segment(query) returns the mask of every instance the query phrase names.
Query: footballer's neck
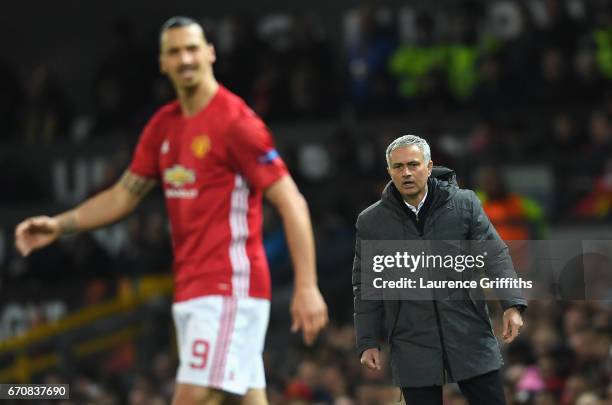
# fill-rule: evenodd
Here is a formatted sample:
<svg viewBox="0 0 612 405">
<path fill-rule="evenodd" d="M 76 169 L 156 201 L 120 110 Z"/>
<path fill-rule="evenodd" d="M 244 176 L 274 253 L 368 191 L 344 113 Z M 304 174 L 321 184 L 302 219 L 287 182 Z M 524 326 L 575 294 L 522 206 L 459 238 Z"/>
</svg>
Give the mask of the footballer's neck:
<svg viewBox="0 0 612 405">
<path fill-rule="evenodd" d="M 218 90 L 219 85 L 215 78 L 211 76 L 204 78 L 198 86 L 187 88 L 178 89 L 178 98 L 182 110 L 183 116 L 188 118 L 194 116 L 204 109 L 213 98 Z"/>
</svg>

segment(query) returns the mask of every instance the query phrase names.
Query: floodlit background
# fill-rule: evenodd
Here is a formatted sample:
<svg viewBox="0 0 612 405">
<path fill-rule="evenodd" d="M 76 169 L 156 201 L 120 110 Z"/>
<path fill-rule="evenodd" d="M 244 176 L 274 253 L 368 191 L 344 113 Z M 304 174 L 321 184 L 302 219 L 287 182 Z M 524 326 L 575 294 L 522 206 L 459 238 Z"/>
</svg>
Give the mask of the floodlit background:
<svg viewBox="0 0 612 405">
<path fill-rule="evenodd" d="M 114 182 L 127 166 L 141 127 L 157 108 L 174 97 L 169 82 L 157 72 L 158 27 L 171 15 L 182 14 L 200 19 L 217 50 L 216 78 L 243 98 L 269 123 L 280 151 L 310 205 L 316 234 L 319 278 L 333 321 L 312 350 L 303 347 L 300 338 L 289 333 L 288 305 L 293 277 L 281 225 L 272 209 L 265 212 L 265 244 L 271 266 L 274 294 L 266 355 L 269 398 L 272 404 L 389 404 L 399 400 L 399 390 L 389 386 L 389 374 L 363 371 L 353 350 L 351 271 L 356 214 L 378 199 L 387 179 L 383 149 L 396 137 L 411 132 L 430 141 L 434 163 L 454 168 L 462 186 L 477 190 L 487 212 L 504 239 L 612 239 L 612 2 L 603 0 L 325 1 L 184 1 L 178 7 L 168 2 L 63 2 L 11 2 L 0 15 L 1 50 L 0 55 L 0 382 L 70 383 L 73 399 L 64 404 L 164 404 L 171 398 L 177 358 L 171 316 L 171 253 L 161 192 L 154 193 L 133 216 L 110 228 L 67 238 L 25 260 L 17 256 L 12 239 L 15 223 L 29 215 L 59 213 Z M 526 313 L 526 327 L 517 341 L 503 346 L 508 404 L 587 405 L 612 404 L 611 361 L 612 307 L 610 301 L 533 301 Z M 467 404 L 452 385 L 447 387 L 445 405 Z M 491 310 L 498 337 L 501 325 L 499 306 L 492 302 Z"/>
</svg>

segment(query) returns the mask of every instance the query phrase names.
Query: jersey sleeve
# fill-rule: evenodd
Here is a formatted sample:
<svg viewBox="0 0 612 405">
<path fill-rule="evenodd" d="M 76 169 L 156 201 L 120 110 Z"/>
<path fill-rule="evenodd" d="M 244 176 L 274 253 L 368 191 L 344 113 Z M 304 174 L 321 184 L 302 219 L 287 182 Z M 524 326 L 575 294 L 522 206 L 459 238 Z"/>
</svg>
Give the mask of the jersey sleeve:
<svg viewBox="0 0 612 405">
<path fill-rule="evenodd" d="M 230 158 L 239 173 L 245 177 L 250 185 L 260 189 L 265 189 L 269 186 L 288 173 L 288 171 L 285 164 L 276 150 L 272 136 L 266 126 L 258 117 L 246 117 L 237 119 L 230 129 L 229 146 L 229 152 Z"/>
<path fill-rule="evenodd" d="M 141 134 L 137 145 L 135 149 L 129 169 L 133 173 L 143 177 L 155 179 L 159 178 L 159 166 L 158 162 L 160 145 L 159 144 L 157 124 L 158 120 L 157 116 L 153 116 L 145 126 Z"/>
</svg>

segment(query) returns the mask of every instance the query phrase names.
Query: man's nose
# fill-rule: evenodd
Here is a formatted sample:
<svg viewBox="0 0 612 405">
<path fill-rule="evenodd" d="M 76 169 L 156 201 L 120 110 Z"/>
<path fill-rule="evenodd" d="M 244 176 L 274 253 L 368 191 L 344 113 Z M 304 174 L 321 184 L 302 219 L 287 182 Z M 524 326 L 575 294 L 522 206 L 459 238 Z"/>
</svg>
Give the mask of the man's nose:
<svg viewBox="0 0 612 405">
<path fill-rule="evenodd" d="M 180 54 L 181 63 L 185 64 L 189 64 L 191 63 L 193 58 L 192 57 L 191 53 L 187 51 L 182 51 Z"/>
</svg>

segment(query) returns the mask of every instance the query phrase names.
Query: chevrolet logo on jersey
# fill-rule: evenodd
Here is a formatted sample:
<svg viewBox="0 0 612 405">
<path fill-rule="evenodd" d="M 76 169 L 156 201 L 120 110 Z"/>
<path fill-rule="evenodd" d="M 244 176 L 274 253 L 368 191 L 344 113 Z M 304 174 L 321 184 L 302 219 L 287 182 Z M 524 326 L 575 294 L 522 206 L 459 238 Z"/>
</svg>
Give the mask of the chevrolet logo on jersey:
<svg viewBox="0 0 612 405">
<path fill-rule="evenodd" d="M 164 173 L 164 181 L 170 184 L 175 187 L 180 187 L 186 184 L 191 184 L 195 182 L 195 175 L 194 171 L 186 168 L 179 164 L 177 164 L 172 167 L 165 170 Z"/>
</svg>

